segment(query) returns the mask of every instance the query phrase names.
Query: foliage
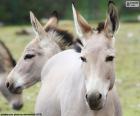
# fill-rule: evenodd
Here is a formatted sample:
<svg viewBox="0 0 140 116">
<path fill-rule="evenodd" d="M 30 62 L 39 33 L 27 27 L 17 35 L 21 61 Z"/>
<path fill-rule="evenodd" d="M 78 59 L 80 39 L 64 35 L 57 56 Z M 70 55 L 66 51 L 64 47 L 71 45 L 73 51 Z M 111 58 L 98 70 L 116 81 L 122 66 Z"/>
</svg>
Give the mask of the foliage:
<svg viewBox="0 0 140 116">
<path fill-rule="evenodd" d="M 80 11 L 86 18 L 91 20 L 96 19 L 101 19 L 105 17 L 105 15 L 107 7 L 107 1 L 109 0 L 70 0 L 0 0 L 0 20 L 1 22 L 14 24 L 21 23 L 29 23 L 29 11 L 31 11 L 32 10 L 39 18 L 48 17 L 50 13 L 54 10 L 57 10 L 59 13 L 61 18 L 66 19 L 70 19 L 72 18 L 72 14 L 71 5 L 72 1 L 75 1 L 76 6 L 77 6 Z M 136 9 L 126 8 L 125 5 L 125 0 L 124 1 L 120 0 L 114 0 L 114 1 L 117 5 L 117 6 L 120 10 L 121 16 L 124 17 L 127 15 L 130 17 L 131 17 L 131 15 L 135 13 L 135 19 L 138 14 L 139 14 L 140 8 Z"/>
</svg>

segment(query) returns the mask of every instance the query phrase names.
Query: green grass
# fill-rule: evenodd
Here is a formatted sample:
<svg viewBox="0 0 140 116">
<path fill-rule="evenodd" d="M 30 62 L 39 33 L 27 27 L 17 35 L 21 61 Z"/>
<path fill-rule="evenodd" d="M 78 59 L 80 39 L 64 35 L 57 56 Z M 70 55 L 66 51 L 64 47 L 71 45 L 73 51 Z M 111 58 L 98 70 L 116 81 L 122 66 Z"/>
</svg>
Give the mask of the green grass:
<svg viewBox="0 0 140 116">
<path fill-rule="evenodd" d="M 140 114 L 140 63 L 140 24 L 136 23 L 120 23 L 120 28 L 117 34 L 116 35 L 116 79 L 118 80 L 117 87 L 121 101 L 124 116 L 139 116 Z M 10 49 L 14 57 L 17 59 L 21 56 L 23 50 L 26 45 L 34 36 L 19 36 L 15 35 L 15 32 L 23 28 L 29 28 L 29 26 L 7 26 L 5 27 L 0 27 L 0 37 L 6 44 Z M 34 112 L 34 107 L 36 96 L 39 90 L 39 84 L 36 85 L 26 90 L 25 89 L 23 98 L 25 103 L 23 109 L 18 112 L 13 110 L 9 107 L 6 101 L 3 97 L 0 97 L 0 108 L 1 112 L 14 112 L 19 113 L 19 112 L 30 113 Z M 73 32 L 73 26 L 72 22 L 68 21 L 63 21 L 62 23 L 61 21 L 61 26 L 68 29 L 72 32 Z"/>
<path fill-rule="evenodd" d="M 117 35 L 116 45 L 117 51 L 116 66 L 116 70 L 117 78 L 121 80 L 121 84 L 118 87 L 119 94 L 120 96 L 123 109 L 124 116 L 133 116 L 131 115 L 139 116 L 140 114 L 140 74 L 140 24 L 136 23 L 129 24 L 125 23 L 127 24 L 121 24 L 121 26 L 118 34 Z M 130 32 L 132 37 L 128 37 L 128 34 L 130 34 Z"/>
</svg>

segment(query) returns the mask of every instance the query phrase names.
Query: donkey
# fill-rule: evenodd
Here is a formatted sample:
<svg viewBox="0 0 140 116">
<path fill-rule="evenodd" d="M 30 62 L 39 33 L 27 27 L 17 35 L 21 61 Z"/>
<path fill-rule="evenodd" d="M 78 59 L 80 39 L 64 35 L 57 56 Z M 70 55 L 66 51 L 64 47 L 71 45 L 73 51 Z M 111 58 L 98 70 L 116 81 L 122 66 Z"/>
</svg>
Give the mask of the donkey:
<svg viewBox="0 0 140 116">
<path fill-rule="evenodd" d="M 6 86 L 5 85 L 6 77 L 8 73 L 16 64 L 16 63 L 9 50 L 6 46 L 1 40 L 0 43 L 0 91 L 1 93 L 6 99 L 9 103 L 13 109 L 17 110 L 21 109 L 23 105 L 22 94 L 16 94 L 10 93 Z"/>
<path fill-rule="evenodd" d="M 80 53 L 73 49 L 66 50 L 57 54 L 50 59 L 48 61 L 45 65 L 42 71 L 41 76 L 41 81 L 42 85 L 38 96 L 35 108 L 35 113 L 42 113 L 42 116 L 121 116 L 121 108 L 120 104 L 114 84 L 115 80 L 114 61 L 115 54 L 114 43 L 115 38 L 114 35 L 118 28 L 119 24 L 117 9 L 112 1 L 109 1 L 108 12 L 107 18 L 104 24 L 97 29 L 93 29 L 74 7 L 72 5 L 75 26 L 76 28 L 76 32 L 83 42 L 83 46 Z"/>
<path fill-rule="evenodd" d="M 68 32 L 59 28 L 58 27 L 58 16 L 56 12 L 53 12 L 52 16 L 49 19 L 47 23 L 44 28 L 41 25 L 37 19 L 31 11 L 30 13 L 30 17 L 32 26 L 35 33 L 36 34 L 35 39 L 34 39 L 26 46 L 24 51 L 20 59 L 17 63 L 17 64 L 14 68 L 10 73 L 7 78 L 6 86 L 7 86 L 9 90 L 13 93 L 21 93 L 23 89 L 27 88 L 33 85 L 39 81 L 41 80 L 41 72 L 42 68 L 47 60 L 55 54 L 61 51 L 72 47 L 74 44 L 75 43 L 72 35 Z"/>
</svg>

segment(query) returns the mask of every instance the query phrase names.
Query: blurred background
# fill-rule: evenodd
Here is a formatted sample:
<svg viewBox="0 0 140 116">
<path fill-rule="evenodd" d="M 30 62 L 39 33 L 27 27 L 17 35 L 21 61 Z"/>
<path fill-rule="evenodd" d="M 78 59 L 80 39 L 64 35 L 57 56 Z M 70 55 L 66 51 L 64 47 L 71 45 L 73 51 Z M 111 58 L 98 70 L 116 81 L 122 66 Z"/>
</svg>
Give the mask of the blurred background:
<svg viewBox="0 0 140 116">
<path fill-rule="evenodd" d="M 20 24 L 29 23 L 29 12 L 30 10 L 36 13 L 36 14 L 40 19 L 48 17 L 48 16 L 52 10 L 57 10 L 59 13 L 61 19 L 70 19 L 72 18 L 71 11 L 71 0 L 0 0 L 0 22 L 7 24 Z M 106 10 L 107 6 L 107 0 L 73 0 L 75 2 L 80 11 L 88 20 L 92 20 L 94 19 L 99 20 L 105 17 Z M 127 8 L 126 6 L 126 2 L 124 2 L 128 0 L 114 0 L 118 7 L 122 21 L 135 21 L 140 20 L 140 14 L 139 16 L 140 7 L 136 8 Z M 136 0 L 138 1 L 140 0 Z"/>
<path fill-rule="evenodd" d="M 116 36 L 116 78 L 116 83 L 118 91 L 120 97 L 124 116 L 140 116 L 140 6 L 131 8 L 126 6 L 126 0 L 114 0 L 119 10 L 120 20 L 120 27 Z M 71 0 L 0 0 L 0 40 L 4 42 L 5 45 L 14 59 L 18 61 L 25 47 L 29 41 L 31 41 L 34 36 L 30 23 L 29 15 L 29 11 L 33 11 L 38 19 L 44 24 L 46 23 L 48 18 L 52 11 L 57 10 L 59 14 L 61 19 L 59 24 L 62 28 L 74 33 L 73 19 L 72 14 L 71 4 Z M 90 23 L 93 27 L 97 27 L 97 22 L 104 21 L 106 16 L 107 8 L 107 0 L 75 0 L 76 6 L 80 12 Z M 23 108 L 19 111 L 12 110 L 7 101 L 0 93 L 0 113 L 34 113 L 34 106 L 37 95 L 40 87 L 40 82 L 34 86 L 30 88 L 25 90 L 23 96 L 24 104 Z M 1 52 L 1 48 L 0 51 L 0 67 L 9 67 L 11 68 L 7 70 L 3 70 L 0 68 L 0 72 L 8 74 L 8 72 L 12 69 L 10 66 L 1 62 L 2 58 L 5 58 Z M 135 0 L 139 1 L 140 4 L 140 0 Z"/>
</svg>

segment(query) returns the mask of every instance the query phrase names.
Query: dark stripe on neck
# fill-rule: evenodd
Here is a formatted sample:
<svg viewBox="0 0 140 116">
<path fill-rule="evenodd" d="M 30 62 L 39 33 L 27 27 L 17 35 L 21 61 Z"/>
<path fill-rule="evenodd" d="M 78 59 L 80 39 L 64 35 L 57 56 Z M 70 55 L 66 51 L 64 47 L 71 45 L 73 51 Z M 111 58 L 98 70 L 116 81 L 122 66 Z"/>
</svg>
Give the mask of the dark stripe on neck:
<svg viewBox="0 0 140 116">
<path fill-rule="evenodd" d="M 77 38 L 74 45 L 74 48 L 76 52 L 80 53 L 82 49 L 81 46 L 83 46 L 83 44 L 79 38 Z"/>
<path fill-rule="evenodd" d="M 61 44 L 58 46 L 62 49 L 60 50 L 64 50 L 68 48 L 74 43 L 73 36 L 73 35 L 68 32 L 64 30 L 59 29 L 54 27 L 49 27 L 45 29 L 46 32 L 53 31 L 55 31 L 58 35 L 62 36 L 62 40 L 60 40 L 58 44 Z"/>
<path fill-rule="evenodd" d="M 99 34 L 104 28 L 104 22 L 100 22 L 98 25 L 99 26 L 95 29 L 98 31 Z"/>
</svg>

